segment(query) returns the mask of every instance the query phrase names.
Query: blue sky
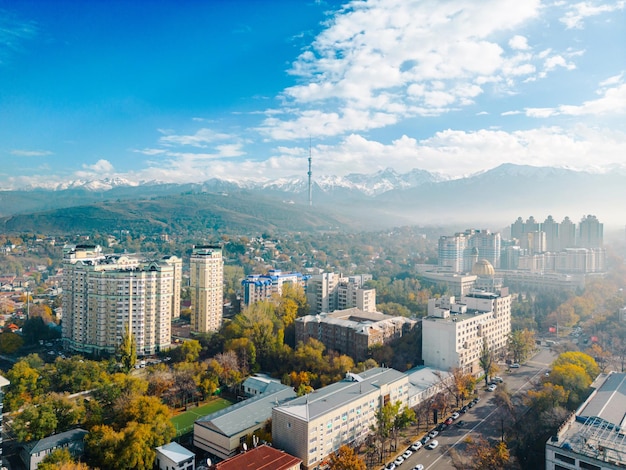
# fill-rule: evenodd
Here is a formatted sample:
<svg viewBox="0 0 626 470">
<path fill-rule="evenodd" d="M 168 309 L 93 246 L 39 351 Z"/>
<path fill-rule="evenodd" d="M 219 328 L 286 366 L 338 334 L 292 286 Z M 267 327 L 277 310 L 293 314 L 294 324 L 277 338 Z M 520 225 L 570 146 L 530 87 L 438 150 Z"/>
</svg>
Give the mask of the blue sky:
<svg viewBox="0 0 626 470">
<path fill-rule="evenodd" d="M 453 178 L 492 168 L 504 162 L 603 171 L 626 169 L 626 2 L 597 0 L 584 2 L 527 0 L 384 0 L 347 2 L 306 0 L 226 1 L 121 1 L 0 0 L 0 189 L 120 177 L 129 181 L 198 182 L 212 178 L 261 180 L 306 175 L 310 142 L 314 176 L 369 173 L 389 167 L 403 173 L 417 167 Z"/>
</svg>

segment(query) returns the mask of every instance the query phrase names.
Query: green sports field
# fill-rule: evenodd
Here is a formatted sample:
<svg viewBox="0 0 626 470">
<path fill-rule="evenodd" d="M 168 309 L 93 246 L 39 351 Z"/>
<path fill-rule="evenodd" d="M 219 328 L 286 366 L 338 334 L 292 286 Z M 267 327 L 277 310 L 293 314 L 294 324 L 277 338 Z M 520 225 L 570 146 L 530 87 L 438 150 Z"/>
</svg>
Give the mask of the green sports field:
<svg viewBox="0 0 626 470">
<path fill-rule="evenodd" d="M 202 417 L 230 406 L 233 402 L 222 398 L 216 398 L 208 403 L 191 409 L 172 418 L 171 421 L 174 425 L 177 431 L 177 437 L 189 432 L 193 429 L 193 425 L 196 419 Z"/>
</svg>

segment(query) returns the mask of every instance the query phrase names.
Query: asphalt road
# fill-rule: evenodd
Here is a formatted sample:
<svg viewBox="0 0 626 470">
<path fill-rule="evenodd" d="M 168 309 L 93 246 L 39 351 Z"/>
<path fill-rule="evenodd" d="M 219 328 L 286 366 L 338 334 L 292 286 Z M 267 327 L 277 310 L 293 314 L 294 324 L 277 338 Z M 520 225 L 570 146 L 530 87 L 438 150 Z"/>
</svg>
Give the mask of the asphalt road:
<svg viewBox="0 0 626 470">
<path fill-rule="evenodd" d="M 479 388 L 480 401 L 472 408 L 436 437 L 439 443 L 438 447 L 433 450 L 423 447 L 408 458 L 404 463 L 399 466 L 397 470 L 411 470 L 418 464 L 422 464 L 426 470 L 441 470 L 453 468 L 449 454 L 449 450 L 462 444 L 468 435 L 481 435 L 486 438 L 499 439 L 501 434 L 501 424 L 499 419 L 496 420 L 497 408 L 494 403 L 492 392 L 484 391 L 484 382 Z M 550 364 L 556 359 L 556 354 L 547 349 L 542 348 L 529 360 L 519 368 L 507 370 L 505 365 L 500 365 L 501 369 L 498 373 L 504 380 L 504 384 L 512 394 L 514 403 L 519 400 L 519 406 L 523 406 L 520 399 L 531 386 L 533 382 L 538 380 L 549 370 Z M 466 423 L 461 428 L 455 424 L 462 420 Z M 400 453 L 407 449 L 401 448 Z"/>
</svg>

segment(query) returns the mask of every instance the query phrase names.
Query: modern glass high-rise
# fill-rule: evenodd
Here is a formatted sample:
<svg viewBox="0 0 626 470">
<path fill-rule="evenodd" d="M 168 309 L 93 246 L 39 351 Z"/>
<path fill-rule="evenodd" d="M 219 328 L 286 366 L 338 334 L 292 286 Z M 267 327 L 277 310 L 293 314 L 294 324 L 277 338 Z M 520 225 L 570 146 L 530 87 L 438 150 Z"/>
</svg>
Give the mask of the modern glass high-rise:
<svg viewBox="0 0 626 470">
<path fill-rule="evenodd" d="M 191 330 L 195 332 L 204 333 L 218 330 L 222 324 L 223 304 L 223 264 L 222 251 L 219 246 L 202 245 L 193 247 L 190 262 L 191 319 Z"/>
</svg>

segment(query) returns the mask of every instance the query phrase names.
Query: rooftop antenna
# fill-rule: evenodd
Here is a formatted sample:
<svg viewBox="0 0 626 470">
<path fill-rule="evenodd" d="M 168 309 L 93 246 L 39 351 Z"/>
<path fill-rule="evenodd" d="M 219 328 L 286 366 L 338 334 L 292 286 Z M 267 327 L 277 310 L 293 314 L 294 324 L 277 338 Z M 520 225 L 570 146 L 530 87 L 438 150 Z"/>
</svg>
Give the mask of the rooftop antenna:
<svg viewBox="0 0 626 470">
<path fill-rule="evenodd" d="M 309 206 L 312 206 L 312 164 L 311 143 L 311 136 L 309 136 L 309 147 L 308 168 L 308 188 Z"/>
</svg>

